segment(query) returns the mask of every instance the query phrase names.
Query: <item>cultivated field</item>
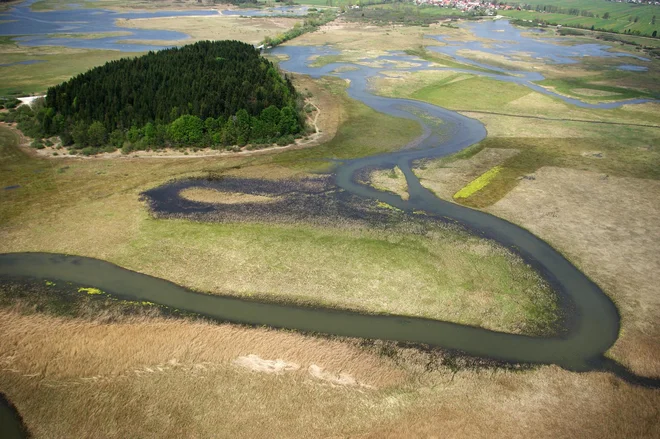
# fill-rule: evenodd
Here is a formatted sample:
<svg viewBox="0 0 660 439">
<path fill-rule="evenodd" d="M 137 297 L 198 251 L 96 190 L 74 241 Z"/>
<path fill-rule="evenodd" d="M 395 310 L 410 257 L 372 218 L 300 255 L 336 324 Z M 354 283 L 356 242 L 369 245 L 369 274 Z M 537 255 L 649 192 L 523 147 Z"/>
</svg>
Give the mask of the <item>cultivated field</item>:
<svg viewBox="0 0 660 439">
<path fill-rule="evenodd" d="M 503 15 L 514 18 L 543 20 L 550 23 L 587 28 L 593 26 L 597 29 L 603 29 L 619 33 L 630 32 L 648 36 L 654 31 L 660 32 L 660 21 L 656 21 L 660 15 L 660 7 L 652 5 L 647 5 L 599 0 L 582 0 L 578 2 L 570 0 L 530 0 L 525 2 L 533 7 L 531 11 L 520 11 L 512 10 L 499 12 Z M 573 8 L 584 11 L 591 12 L 594 16 L 571 15 L 567 12 L 557 13 L 543 11 L 543 5 L 555 6 L 567 10 Z M 541 5 L 541 12 L 536 11 L 536 5 Z"/>
</svg>

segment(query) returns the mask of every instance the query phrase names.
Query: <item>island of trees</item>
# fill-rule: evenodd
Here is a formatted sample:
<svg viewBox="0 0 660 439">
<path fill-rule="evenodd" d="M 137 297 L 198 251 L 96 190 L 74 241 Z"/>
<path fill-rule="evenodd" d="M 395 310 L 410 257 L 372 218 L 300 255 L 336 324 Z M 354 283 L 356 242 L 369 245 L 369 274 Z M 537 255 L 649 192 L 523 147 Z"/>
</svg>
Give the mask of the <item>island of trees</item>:
<svg viewBox="0 0 660 439">
<path fill-rule="evenodd" d="M 289 78 L 281 73 L 251 45 L 235 41 L 203 41 L 191 45 L 154 52 L 139 57 L 121 59 L 90 70 L 48 90 L 45 102 L 19 112 L 15 116 L 20 128 L 30 137 L 43 138 L 59 136 L 64 146 L 71 145 L 88 153 L 124 148 L 124 152 L 173 146 L 192 146 L 221 148 L 254 144 L 289 144 L 303 131 L 304 119 L 299 98 Z"/>
</svg>

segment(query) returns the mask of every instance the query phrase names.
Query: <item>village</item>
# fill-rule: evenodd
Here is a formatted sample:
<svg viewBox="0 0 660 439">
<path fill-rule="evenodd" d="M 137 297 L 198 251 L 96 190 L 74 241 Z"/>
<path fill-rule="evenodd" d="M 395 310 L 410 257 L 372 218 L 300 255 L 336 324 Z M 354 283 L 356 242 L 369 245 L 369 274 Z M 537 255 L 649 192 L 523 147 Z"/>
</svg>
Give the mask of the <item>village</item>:
<svg viewBox="0 0 660 439">
<path fill-rule="evenodd" d="M 447 8 L 453 8 L 464 12 L 468 12 L 476 10 L 483 10 L 492 11 L 501 10 L 520 9 L 520 6 L 515 6 L 500 4 L 496 2 L 483 1 L 455 0 L 414 0 L 415 5 L 429 5 Z M 494 13 L 488 15 L 494 15 Z"/>
</svg>

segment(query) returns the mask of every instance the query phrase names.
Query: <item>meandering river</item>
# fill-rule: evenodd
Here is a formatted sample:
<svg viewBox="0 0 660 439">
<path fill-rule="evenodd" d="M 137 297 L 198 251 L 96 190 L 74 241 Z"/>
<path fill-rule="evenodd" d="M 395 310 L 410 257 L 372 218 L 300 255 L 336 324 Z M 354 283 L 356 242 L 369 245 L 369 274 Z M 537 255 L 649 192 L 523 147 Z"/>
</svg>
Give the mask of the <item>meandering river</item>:
<svg viewBox="0 0 660 439">
<path fill-rule="evenodd" d="M 130 271 L 102 261 L 82 257 L 33 253 L 0 255 L 0 276 L 21 276 L 73 282 L 94 286 L 114 295 L 142 301 L 149 301 L 201 314 L 219 320 L 347 336 L 414 342 L 461 351 L 474 356 L 487 357 L 509 362 L 556 364 L 571 370 L 583 371 L 613 367 L 603 355 L 617 339 L 620 328 L 618 310 L 602 290 L 548 244 L 524 229 L 492 215 L 438 199 L 421 185 L 411 169 L 411 163 L 418 159 L 440 157 L 457 152 L 484 139 L 488 133 L 480 122 L 446 109 L 418 101 L 375 96 L 369 91 L 368 78 L 379 73 L 378 68 L 353 65 L 354 70 L 331 73 L 341 64 L 325 66 L 317 69 L 309 67 L 309 56 L 327 51 L 323 48 L 303 47 L 282 47 L 274 50 L 274 54 L 285 54 L 290 58 L 281 64 L 286 70 L 314 75 L 335 74 L 350 81 L 348 95 L 383 113 L 416 120 L 424 127 L 424 135 L 410 145 L 403 145 L 399 151 L 341 162 L 335 170 L 336 185 L 359 197 L 379 200 L 405 211 L 427 212 L 461 224 L 476 234 L 496 241 L 519 254 L 541 274 L 558 292 L 563 311 L 569 316 L 562 336 L 543 338 L 503 333 L 446 322 L 412 317 L 367 315 L 351 312 L 280 305 L 197 293 L 163 280 Z M 356 181 L 355 175 L 365 167 L 391 167 L 396 165 L 401 168 L 407 180 L 410 198 L 405 201 L 393 194 L 380 191 Z M 181 200 L 176 193 L 168 199 L 173 209 Z M 442 120 L 441 131 L 428 120 Z M 209 209 L 207 205 L 199 204 L 199 210 Z M 158 208 L 168 210 L 167 203 Z"/>
<path fill-rule="evenodd" d="M 620 328 L 620 319 L 615 305 L 601 289 L 547 243 L 520 227 L 492 215 L 438 199 L 422 186 L 410 167 L 415 160 L 447 156 L 485 139 L 486 131 L 482 123 L 452 111 L 418 101 L 375 96 L 369 89 L 368 78 L 378 76 L 383 68 L 352 64 L 350 70 L 334 71 L 347 64 L 336 63 L 317 68 L 310 67 L 310 56 L 335 53 L 329 48 L 285 46 L 274 49 L 271 53 L 285 55 L 288 59 L 280 64 L 285 70 L 316 76 L 332 74 L 350 81 L 348 95 L 381 112 L 418 121 L 424 128 L 424 135 L 409 145 L 403 145 L 399 151 L 340 162 L 335 171 L 336 185 L 359 197 L 378 200 L 408 212 L 416 211 L 427 212 L 461 224 L 474 233 L 496 241 L 517 253 L 538 271 L 557 291 L 562 309 L 568 317 L 566 330 L 559 336 L 543 338 L 503 333 L 441 321 L 401 316 L 371 315 L 326 309 L 289 306 L 197 293 L 167 281 L 131 271 L 103 261 L 83 257 L 37 253 L 0 254 L 0 278 L 10 276 L 73 282 L 93 286 L 114 295 L 134 300 L 148 301 L 204 315 L 218 320 L 338 335 L 420 343 L 463 352 L 470 355 L 497 359 L 502 361 L 557 365 L 574 371 L 609 370 L 630 381 L 650 386 L 660 386 L 660 380 L 636 376 L 603 355 L 617 339 Z M 406 178 L 411 198 L 406 200 L 358 182 L 355 176 L 366 167 L 386 167 L 400 166 Z M 486 73 L 469 71 L 499 80 L 516 82 L 572 104 L 593 108 L 607 108 L 646 101 L 640 100 L 602 104 L 591 104 L 557 95 L 533 84 L 534 78 L 516 72 Z M 438 69 L 424 61 L 401 54 L 393 54 L 377 60 L 381 62 L 406 61 L 409 65 L 404 70 Z M 181 198 L 174 195 L 170 201 L 174 209 Z M 432 119 L 442 121 L 441 130 L 431 123 Z M 387 70 L 403 69 L 392 64 Z"/>
</svg>

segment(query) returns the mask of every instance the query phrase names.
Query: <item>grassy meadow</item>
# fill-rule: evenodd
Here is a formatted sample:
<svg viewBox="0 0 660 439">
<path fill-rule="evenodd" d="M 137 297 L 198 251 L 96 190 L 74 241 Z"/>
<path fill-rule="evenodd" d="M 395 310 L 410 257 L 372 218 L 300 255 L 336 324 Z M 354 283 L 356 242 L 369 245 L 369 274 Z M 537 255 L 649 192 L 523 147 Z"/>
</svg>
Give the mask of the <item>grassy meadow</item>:
<svg viewBox="0 0 660 439">
<path fill-rule="evenodd" d="M 602 29 L 619 33 L 623 33 L 629 30 L 634 33 L 638 32 L 642 35 L 650 36 L 654 30 L 660 32 L 660 7 L 652 5 L 646 5 L 614 2 L 601 0 L 555 0 L 551 1 L 543 0 L 531 0 L 524 2 L 534 8 L 530 11 L 521 11 L 511 10 L 498 12 L 508 17 L 530 20 L 535 19 L 561 25 L 588 28 L 593 26 L 597 29 Z M 537 5 L 551 5 L 566 9 L 575 8 L 593 13 L 595 17 L 578 16 L 561 13 L 553 13 L 539 12 L 535 10 Z M 652 24 L 653 16 L 657 16 L 656 23 Z M 605 14 L 610 14 L 606 19 Z"/>
<path fill-rule="evenodd" d="M 125 53 L 113 51 L 75 49 L 60 47 L 30 47 L 22 46 L 14 42 L 11 37 L 7 37 L 0 45 L 0 63 L 10 63 L 31 60 L 38 60 L 43 62 L 27 65 L 15 65 L 2 68 L 3 80 L 0 86 L 0 95 L 11 95 L 24 96 L 24 95 L 45 93 L 48 87 L 58 84 L 79 73 L 112 60 L 139 55 L 134 53 Z"/>
<path fill-rule="evenodd" d="M 320 157 L 346 158 L 389 150 L 419 135 L 406 121 L 385 117 L 344 97 L 338 97 L 347 105 L 345 119 L 333 140 L 319 147 L 259 157 L 170 161 L 165 159 L 74 160 L 36 160 L 16 151 L 17 136 L 6 128 L 2 129 L 5 161 L 0 186 L 20 185 L 17 189 L 3 191 L 3 251 L 50 251 L 85 255 L 106 259 L 132 269 L 168 279 L 202 291 L 356 309 L 369 312 L 385 312 L 441 318 L 508 331 L 545 331 L 554 320 L 554 304 L 551 292 L 525 264 L 496 246 L 443 227 L 419 237 L 404 231 L 372 231 L 368 229 L 318 228 L 310 225 L 236 224 L 203 224 L 184 221 L 152 219 L 138 200 L 140 191 L 173 177 L 198 172 L 220 173 L 240 167 L 243 176 L 294 175 L 316 169 Z M 388 141 L 375 143 L 376 133 L 391 133 Z M 473 301 L 483 304 L 479 307 L 465 306 Z"/>
<path fill-rule="evenodd" d="M 660 436 L 658 391 L 635 387 L 604 373 L 573 373 L 550 365 L 521 370 L 475 366 L 470 360 L 439 351 L 425 351 L 391 343 L 336 338 L 162 316 L 145 306 L 134 314 L 118 312 L 113 303 L 75 304 L 69 314 L 30 301 L 14 300 L 10 286 L 0 284 L 0 389 L 17 407 L 35 438 L 123 437 L 344 437 L 389 438 L 438 436 L 483 438 L 524 436 L 531 438 L 582 437 L 619 438 Z M 333 170 L 329 158 L 346 159 L 394 150 L 422 133 L 415 123 L 382 115 L 347 97 L 343 80 L 296 77 L 296 86 L 311 93 L 319 109 L 320 145 L 215 157 L 189 156 L 178 158 L 122 156 L 113 159 L 70 157 L 38 158 L 12 127 L 0 126 L 0 251 L 51 251 L 97 257 L 205 292 L 379 312 L 425 316 L 518 333 L 544 333 L 556 317 L 552 293 L 529 267 L 500 247 L 447 226 L 411 230 L 404 225 L 373 228 L 348 224 L 203 223 L 153 219 L 139 193 L 176 177 L 224 175 L 272 179 L 294 179 Z M 501 170 L 461 203 L 489 211 L 529 229 L 561 250 L 614 299 L 622 314 L 622 336 L 609 354 L 639 373 L 660 376 L 658 333 L 657 197 L 660 192 L 660 129 L 625 124 L 660 125 L 658 103 L 605 111 L 582 110 L 518 86 L 449 71 L 395 76 L 373 82 L 383 94 L 427 100 L 483 121 L 490 137 L 460 153 L 441 160 L 420 162 L 414 171 L 439 197 L 448 198 L 498 165 Z M 39 92 L 58 81 L 121 54 L 53 48 L 18 48 L 7 38 L 0 57 L 51 57 L 48 63 L 6 68 L 1 93 Z M 291 44 L 335 44 L 338 49 L 381 55 L 385 49 L 418 50 L 424 42 L 421 27 L 373 27 L 335 21 L 319 31 L 304 35 Z M 656 73 L 604 75 L 601 61 L 587 60 L 579 68 L 542 66 L 554 89 L 567 94 L 618 86 L 628 93 L 653 94 Z M 371 173 L 371 184 L 406 197 L 405 177 L 396 169 Z M 85 5 L 187 7 L 189 3 L 103 0 Z M 190 192 L 187 196 L 213 202 L 241 202 L 232 195 Z M 19 286 L 20 294 L 47 294 L 49 285 L 33 290 Z M 45 0 L 36 7 L 61 6 L 71 1 Z M 463 30 L 444 29 L 456 37 L 467 38 Z M 590 78 L 576 83 L 571 77 Z"/>
<path fill-rule="evenodd" d="M 657 204 L 651 201 L 660 180 L 660 120 L 658 103 L 651 103 L 608 110 L 582 109 L 517 85 L 455 72 L 424 72 L 378 79 L 373 83 L 381 94 L 422 100 L 459 111 L 484 123 L 489 135 L 484 141 L 450 157 L 417 163 L 414 171 L 424 185 L 442 198 L 493 213 L 523 226 L 554 245 L 596 281 L 617 304 L 623 316 L 622 336 L 608 354 L 640 373 L 656 376 L 660 373 L 659 351 L 657 326 L 652 323 L 660 310 L 660 305 L 652 292 L 657 281 L 653 274 L 660 266 L 654 245 L 660 233 L 656 228 Z M 521 64 L 538 68 L 548 79 L 540 84 L 557 92 L 595 102 L 657 93 L 657 63 L 650 64 L 648 72 L 635 76 L 611 70 L 611 60 L 588 59 L 574 66 L 562 66 L 563 72 L 550 65 L 535 64 L 523 59 Z M 638 275 L 640 268 L 648 275 Z"/>
</svg>

